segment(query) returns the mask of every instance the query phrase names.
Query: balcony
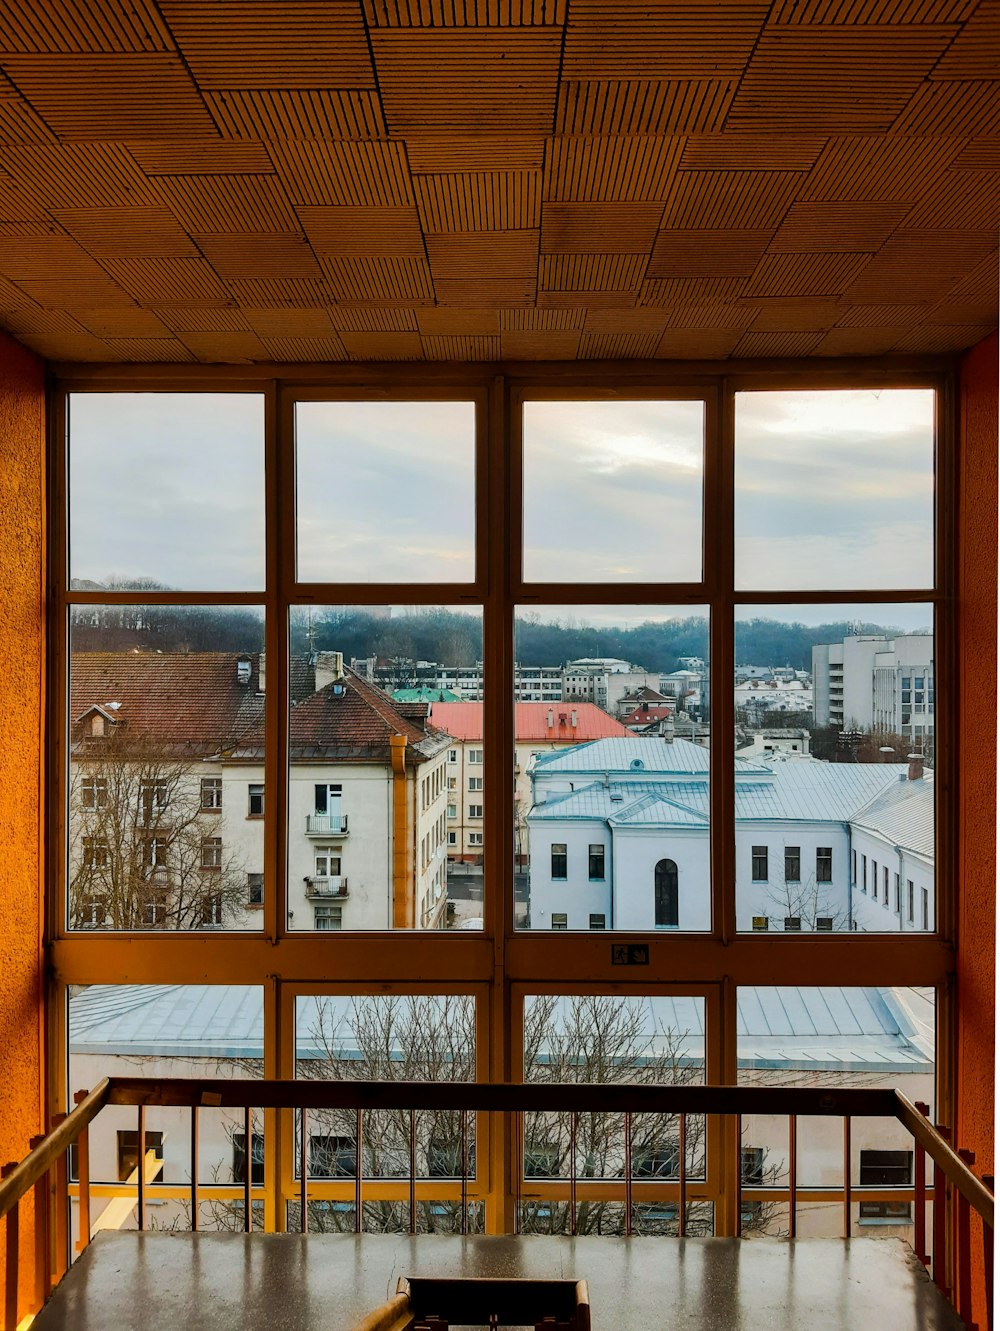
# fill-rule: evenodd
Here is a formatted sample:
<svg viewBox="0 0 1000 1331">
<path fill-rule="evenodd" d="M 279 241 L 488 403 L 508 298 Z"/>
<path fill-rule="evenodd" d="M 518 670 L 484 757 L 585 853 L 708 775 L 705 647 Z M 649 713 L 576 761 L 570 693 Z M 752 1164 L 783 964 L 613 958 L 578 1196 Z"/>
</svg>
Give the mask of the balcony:
<svg viewBox="0 0 1000 1331">
<path fill-rule="evenodd" d="M 313 837 L 343 837 L 348 835 L 348 815 L 343 815 L 323 813 L 313 813 L 306 816 L 306 835 Z"/>
<path fill-rule="evenodd" d="M 306 897 L 310 899 L 328 899 L 332 898 L 343 899 L 348 898 L 348 880 L 346 876 L 337 876 L 333 877 L 306 877 L 304 881 L 306 886 Z"/>
</svg>

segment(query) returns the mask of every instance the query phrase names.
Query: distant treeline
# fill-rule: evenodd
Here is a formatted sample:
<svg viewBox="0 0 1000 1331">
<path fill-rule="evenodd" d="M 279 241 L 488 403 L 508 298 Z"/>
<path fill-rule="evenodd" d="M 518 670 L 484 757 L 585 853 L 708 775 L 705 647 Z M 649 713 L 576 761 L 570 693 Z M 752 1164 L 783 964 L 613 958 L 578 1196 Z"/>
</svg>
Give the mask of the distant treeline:
<svg viewBox="0 0 1000 1331">
<path fill-rule="evenodd" d="M 353 657 L 405 658 L 466 667 L 484 659 L 480 618 L 443 608 L 430 608 L 386 617 L 354 609 L 313 611 L 310 624 L 306 611 L 293 611 L 290 639 L 294 654 L 337 649 L 348 661 Z M 73 610 L 73 650 L 258 651 L 263 648 L 263 620 L 251 610 L 168 606 L 107 606 Z M 553 623 L 530 611 L 515 624 L 517 661 L 526 666 L 558 665 L 582 657 L 619 657 L 655 673 L 674 671 L 682 657 L 708 658 L 708 622 L 700 615 L 646 623 L 630 628 L 594 627 L 571 615 Z M 850 632 L 892 632 L 891 626 L 838 621 L 813 627 L 761 618 L 736 623 L 735 653 L 736 663 L 810 670 L 813 644 L 839 641 Z"/>
</svg>

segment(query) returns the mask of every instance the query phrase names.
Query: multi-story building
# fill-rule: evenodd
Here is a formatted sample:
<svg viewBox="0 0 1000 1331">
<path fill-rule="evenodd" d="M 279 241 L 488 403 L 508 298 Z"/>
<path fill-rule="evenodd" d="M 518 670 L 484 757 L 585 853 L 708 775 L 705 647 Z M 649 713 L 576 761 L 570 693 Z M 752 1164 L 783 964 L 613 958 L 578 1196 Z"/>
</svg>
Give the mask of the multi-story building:
<svg viewBox="0 0 1000 1331">
<path fill-rule="evenodd" d="M 372 657 L 352 660 L 351 667 L 364 677 L 396 695 L 401 692 L 424 691 L 431 695 L 453 694 L 450 700 L 481 702 L 484 695 L 484 666 L 482 662 L 460 667 L 436 662 L 403 660 L 382 660 Z M 515 697 L 520 702 L 560 701 L 563 697 L 563 669 L 558 666 L 530 666 L 515 664 Z"/>
<path fill-rule="evenodd" d="M 264 657 L 257 653 L 75 653 L 72 664 L 71 914 L 79 925 L 98 928 L 256 928 L 264 901 Z M 446 891 L 446 737 L 427 726 L 428 704 L 396 703 L 343 665 L 338 652 L 291 663 L 288 875 L 288 926 L 297 929 L 438 927 L 444 924 Z"/>
<path fill-rule="evenodd" d="M 484 846 L 483 815 L 484 752 L 483 743 L 483 709 L 481 703 L 467 702 L 433 705 L 429 724 L 445 732 L 449 737 L 447 777 L 447 851 L 449 860 L 473 862 L 482 859 Z M 519 865 L 527 858 L 525 820 L 532 802 L 531 775 L 533 762 L 550 750 L 568 748 L 597 739 L 628 735 L 628 729 L 590 702 L 569 707 L 536 702 L 516 702 L 515 709 L 515 850 Z"/>
<path fill-rule="evenodd" d="M 530 922 L 533 929 L 673 929 L 698 931 L 710 929 L 709 802 L 709 754 L 689 741 L 631 737 L 627 740 L 605 740 L 536 759 L 533 770 L 533 805 L 526 819 L 530 841 Z M 853 866 L 871 842 L 878 841 L 882 867 L 888 867 L 893 830 L 906 835 L 906 849 L 898 849 L 894 870 L 928 891 L 927 918 L 933 922 L 933 784 L 918 764 L 826 764 L 810 758 L 768 764 L 736 757 L 736 923 L 741 930 L 823 930 L 923 928 L 923 898 L 915 922 L 898 921 L 891 913 L 876 913 L 872 894 L 859 903 Z M 925 872 L 902 867 L 920 861 Z"/>
<path fill-rule="evenodd" d="M 932 634 L 920 633 L 889 637 L 882 635 L 851 635 L 838 642 L 813 647 L 814 713 L 817 726 L 834 725 L 845 729 L 898 734 L 918 748 L 932 743 L 934 728 L 934 643 Z"/>
<path fill-rule="evenodd" d="M 658 689 L 661 677 L 619 658 L 580 658 L 567 663 L 562 672 L 562 700 L 572 702 L 592 702 L 606 712 L 616 714 L 619 702 L 626 695 L 643 688 Z"/>
</svg>

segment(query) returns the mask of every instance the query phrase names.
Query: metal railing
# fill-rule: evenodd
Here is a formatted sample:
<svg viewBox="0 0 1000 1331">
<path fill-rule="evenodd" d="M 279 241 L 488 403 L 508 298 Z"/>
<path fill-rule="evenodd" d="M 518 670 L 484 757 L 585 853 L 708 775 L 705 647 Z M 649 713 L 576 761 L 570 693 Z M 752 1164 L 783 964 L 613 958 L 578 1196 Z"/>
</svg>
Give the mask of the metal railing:
<svg viewBox="0 0 1000 1331">
<path fill-rule="evenodd" d="M 926 1109 L 894 1090 L 760 1087 L 516 1084 L 112 1078 L 76 1095 L 73 1112 L 55 1117 L 46 1137 L 32 1138 L 26 1159 L 3 1166 L 0 1182 L 0 1219 L 5 1219 L 5 1289 L 3 1330 L 14 1331 L 24 1313 L 18 1293 L 21 1265 L 20 1202 L 31 1191 L 34 1198 L 31 1311 L 39 1308 L 72 1261 L 70 1196 L 77 1202 L 78 1252 L 91 1238 L 90 1124 L 106 1106 L 134 1106 L 136 1113 L 135 1205 L 137 1229 L 146 1229 L 148 1195 L 160 1187 L 146 1180 L 147 1108 L 189 1108 L 191 1183 L 168 1191 L 189 1197 L 192 1230 L 198 1228 L 200 1194 L 239 1195 L 243 1230 L 254 1230 L 254 1199 L 264 1200 L 265 1188 L 252 1180 L 253 1110 L 277 1110 L 293 1114 L 298 1132 L 298 1170 L 290 1185 L 297 1192 L 300 1231 L 309 1229 L 310 1195 L 331 1185 L 310 1177 L 309 1118 L 316 1111 L 339 1111 L 353 1115 L 353 1159 L 343 1172 L 354 1177 L 338 1186 L 353 1190 L 354 1230 L 362 1233 L 366 1197 L 395 1195 L 408 1205 L 408 1230 L 418 1231 L 418 1200 L 441 1193 L 442 1184 L 417 1175 L 417 1115 L 428 1110 L 458 1115 L 459 1141 L 451 1187 L 460 1203 L 460 1232 L 469 1233 L 470 1197 L 481 1194 L 471 1139 L 477 1114 L 493 1115 L 511 1133 L 514 1231 L 518 1231 L 525 1192 L 569 1202 L 569 1233 L 576 1233 L 577 1204 L 586 1196 L 624 1201 L 624 1234 L 633 1233 L 633 1207 L 653 1196 L 676 1206 L 677 1232 L 685 1236 L 689 1200 L 707 1195 L 707 1182 L 689 1178 L 687 1136 L 692 1117 L 706 1116 L 719 1126 L 723 1153 L 732 1152 L 728 1174 L 735 1233 L 742 1233 L 744 1207 L 773 1200 L 788 1204 L 788 1237 L 795 1237 L 797 1212 L 806 1201 L 842 1199 L 844 1236 L 851 1236 L 854 1203 L 889 1198 L 913 1202 L 914 1249 L 964 1320 L 971 1323 L 973 1265 L 972 1212 L 982 1224 L 986 1305 L 992 1328 L 993 1179 L 976 1177 L 970 1152 L 952 1149 L 947 1128 L 930 1123 Z M 913 1138 L 913 1186 L 893 1189 L 860 1187 L 852 1183 L 852 1119 L 896 1119 Z M 199 1184 L 199 1109 L 240 1110 L 244 1155 L 242 1187 Z M 798 1120 L 809 1117 L 841 1118 L 843 1125 L 843 1179 L 838 1188 L 802 1188 L 797 1178 Z M 784 1184 L 747 1183 L 743 1176 L 742 1119 L 749 1114 L 788 1118 L 788 1175 Z M 525 1173 L 525 1115 L 559 1114 L 570 1127 L 569 1176 L 543 1182 Z M 621 1116 L 625 1166 L 619 1177 L 597 1179 L 578 1172 L 577 1131 L 584 1114 Z M 676 1177 L 653 1180 L 634 1177 L 633 1126 L 639 1114 L 669 1116 L 676 1121 L 679 1146 Z M 395 1111 L 408 1132 L 408 1171 L 389 1182 L 364 1175 L 365 1115 Z M 75 1144 L 77 1184 L 69 1179 L 68 1151 Z M 926 1222 L 927 1206 L 931 1207 L 930 1243 Z"/>
</svg>

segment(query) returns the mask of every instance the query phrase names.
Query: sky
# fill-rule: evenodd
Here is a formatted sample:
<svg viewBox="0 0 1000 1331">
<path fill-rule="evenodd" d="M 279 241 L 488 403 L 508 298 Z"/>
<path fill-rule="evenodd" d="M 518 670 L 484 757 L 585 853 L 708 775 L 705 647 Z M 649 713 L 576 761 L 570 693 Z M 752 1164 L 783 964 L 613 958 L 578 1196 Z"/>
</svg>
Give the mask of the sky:
<svg viewBox="0 0 1000 1331">
<path fill-rule="evenodd" d="M 742 393 L 737 400 L 735 531 L 737 587 L 748 591 L 922 588 L 931 585 L 933 557 L 933 393 L 922 390 Z M 73 394 L 70 409 L 71 577 L 103 582 L 111 575 L 149 578 L 178 590 L 249 590 L 263 587 L 263 396 L 255 394 L 92 394 Z M 615 399 L 590 402 L 528 402 L 524 419 L 524 575 L 528 581 L 696 581 L 701 575 L 704 432 L 702 403 Z M 308 581 L 468 581 L 473 577 L 475 440 L 472 402 L 302 402 L 297 405 L 297 540 L 299 577 Z"/>
</svg>

